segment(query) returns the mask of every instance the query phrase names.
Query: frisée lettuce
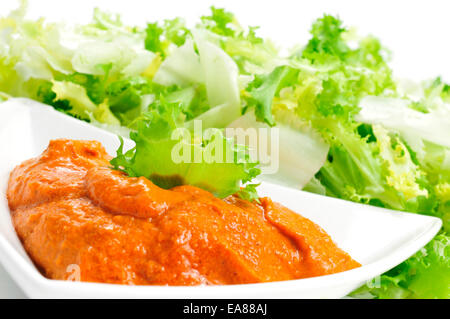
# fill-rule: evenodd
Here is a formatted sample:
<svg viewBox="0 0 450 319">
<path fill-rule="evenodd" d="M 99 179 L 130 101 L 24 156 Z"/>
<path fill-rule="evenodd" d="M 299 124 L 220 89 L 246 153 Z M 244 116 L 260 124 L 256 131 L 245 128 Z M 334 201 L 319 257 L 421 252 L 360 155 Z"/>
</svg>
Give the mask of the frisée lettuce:
<svg viewBox="0 0 450 319">
<path fill-rule="evenodd" d="M 117 156 L 110 161 L 116 169 L 122 170 L 130 176 L 145 176 L 159 186 L 167 189 L 178 186 L 187 184 L 199 187 L 209 191 L 221 198 L 237 193 L 242 197 L 251 200 L 258 200 L 254 184 L 248 184 L 247 187 L 241 189 L 241 184 L 249 182 L 260 173 L 256 162 L 251 161 L 245 147 L 235 144 L 233 140 L 226 138 L 223 134 L 222 130 L 214 128 L 203 132 L 202 136 L 192 136 L 188 130 L 181 129 L 180 120 L 181 111 L 178 103 L 158 102 L 149 106 L 152 109 L 137 121 L 137 130 L 130 133 L 130 137 L 135 143 L 135 147 L 124 153 L 123 148 L 123 139 L 121 139 L 121 145 L 117 152 Z"/>
</svg>

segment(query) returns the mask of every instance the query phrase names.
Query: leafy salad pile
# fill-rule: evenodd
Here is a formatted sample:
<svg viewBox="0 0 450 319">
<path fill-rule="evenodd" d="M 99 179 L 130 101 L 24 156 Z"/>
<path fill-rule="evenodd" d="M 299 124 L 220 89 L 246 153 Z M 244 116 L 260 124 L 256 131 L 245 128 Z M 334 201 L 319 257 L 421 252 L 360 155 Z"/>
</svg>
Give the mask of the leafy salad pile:
<svg viewBox="0 0 450 319">
<path fill-rule="evenodd" d="M 450 298 L 450 250 L 449 246 L 450 186 L 450 87 L 439 78 L 421 83 L 394 79 L 388 63 L 389 53 L 375 37 L 362 37 L 346 29 L 338 18 L 326 14 L 312 24 L 310 41 L 284 54 L 271 42 L 258 36 L 255 28 L 243 28 L 232 13 L 212 7 L 210 15 L 201 17 L 197 25 L 189 28 L 181 18 L 151 23 L 142 28 L 123 25 L 119 16 L 95 10 L 92 24 L 71 26 L 25 19 L 26 5 L 24 1 L 20 8 L 0 20 L 0 98 L 26 97 L 48 104 L 65 113 L 134 140 L 137 146 L 125 153 L 121 147 L 112 164 L 133 176 L 147 176 L 163 188 L 186 183 L 204 188 L 221 197 L 238 192 L 244 199 L 257 199 L 256 186 L 250 181 L 261 172 L 244 147 L 236 145 L 224 136 L 222 129 L 228 127 L 278 127 L 280 134 L 280 171 L 270 179 L 308 191 L 371 205 L 441 217 L 444 227 L 429 244 L 411 258 L 383 275 L 378 285 L 366 285 L 353 292 L 353 296 L 377 298 Z M 177 127 L 192 128 L 194 120 L 202 120 L 203 128 L 213 128 L 211 136 L 188 141 L 188 147 L 202 156 L 199 163 L 178 165 L 168 161 L 173 145 L 170 136 Z M 207 158 L 213 155 L 208 148 L 213 143 L 220 143 L 233 154 L 233 163 L 211 163 Z"/>
</svg>

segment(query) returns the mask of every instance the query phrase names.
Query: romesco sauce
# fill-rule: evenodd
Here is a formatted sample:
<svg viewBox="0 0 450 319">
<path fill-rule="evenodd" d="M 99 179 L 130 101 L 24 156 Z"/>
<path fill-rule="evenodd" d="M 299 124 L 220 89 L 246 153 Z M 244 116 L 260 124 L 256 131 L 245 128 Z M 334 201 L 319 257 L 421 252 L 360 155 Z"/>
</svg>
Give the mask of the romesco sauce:
<svg viewBox="0 0 450 319">
<path fill-rule="evenodd" d="M 250 202 L 231 196 L 222 200 L 203 190 L 192 186 L 180 186 L 169 190 L 161 189 L 144 177 L 132 178 L 109 167 L 109 156 L 99 142 L 92 141 L 52 140 L 45 152 L 37 158 L 26 161 L 11 172 L 7 194 L 14 226 L 27 252 L 46 277 L 54 279 L 67 279 L 74 264 L 79 267 L 81 281 L 142 285 L 189 285 L 242 284 L 297 279 L 340 272 L 361 266 L 346 253 L 337 247 L 326 233 L 316 224 L 267 198 L 261 198 L 260 203 Z"/>
</svg>

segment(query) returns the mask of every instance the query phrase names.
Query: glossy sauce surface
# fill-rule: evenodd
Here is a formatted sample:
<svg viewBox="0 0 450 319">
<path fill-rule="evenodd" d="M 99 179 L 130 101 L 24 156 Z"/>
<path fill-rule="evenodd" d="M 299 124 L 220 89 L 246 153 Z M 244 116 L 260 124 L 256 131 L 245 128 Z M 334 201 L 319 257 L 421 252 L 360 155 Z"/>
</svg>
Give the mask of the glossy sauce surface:
<svg viewBox="0 0 450 319">
<path fill-rule="evenodd" d="M 192 186 L 182 186 L 167 190 L 159 188 L 146 178 L 132 178 L 109 168 L 109 156 L 99 142 L 93 141 L 53 140 L 41 156 L 24 162 L 13 170 L 10 177 L 7 194 L 14 226 L 27 252 L 46 277 L 54 279 L 67 279 L 73 276 L 74 264 L 80 271 L 79 276 L 82 281 L 141 285 L 182 285 L 254 283 L 304 278 L 340 272 L 361 266 L 346 253 L 337 247 L 329 236 L 316 224 L 267 198 L 261 198 L 259 204 L 242 200 L 235 196 L 219 199 L 208 192 Z"/>
</svg>

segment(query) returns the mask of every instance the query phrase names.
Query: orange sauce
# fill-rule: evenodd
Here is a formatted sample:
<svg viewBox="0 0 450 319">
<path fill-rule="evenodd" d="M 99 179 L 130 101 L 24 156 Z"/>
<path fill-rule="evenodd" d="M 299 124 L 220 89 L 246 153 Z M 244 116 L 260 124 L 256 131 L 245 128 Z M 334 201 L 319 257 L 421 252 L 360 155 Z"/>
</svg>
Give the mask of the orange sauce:
<svg viewBox="0 0 450 319">
<path fill-rule="evenodd" d="M 109 156 L 99 142 L 94 141 L 54 140 L 43 154 L 36 158 L 26 161 L 11 172 L 7 194 L 14 226 L 27 252 L 46 277 L 54 279 L 68 279 L 75 264 L 79 266 L 81 281 L 142 285 L 159 285 L 242 284 L 296 279 L 329 274 L 352 269 L 361 265 L 335 245 L 329 236 L 316 224 L 267 198 L 261 198 L 259 203 L 245 201 L 234 196 L 219 200 L 208 192 L 192 186 L 182 186 L 167 190 L 159 188 L 146 178 L 132 178 L 109 168 Z"/>
</svg>

